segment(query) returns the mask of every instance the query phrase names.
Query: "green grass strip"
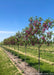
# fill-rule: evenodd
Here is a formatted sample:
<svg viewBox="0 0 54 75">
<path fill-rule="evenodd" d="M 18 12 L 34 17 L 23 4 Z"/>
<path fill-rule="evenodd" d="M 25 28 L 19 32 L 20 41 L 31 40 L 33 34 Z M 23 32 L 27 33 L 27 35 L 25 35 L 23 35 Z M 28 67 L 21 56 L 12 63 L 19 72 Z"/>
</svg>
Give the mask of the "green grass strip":
<svg viewBox="0 0 54 75">
<path fill-rule="evenodd" d="M 49 73 L 54 73 L 54 65 L 53 66 L 49 64 L 43 62 L 42 61 L 40 62 L 40 70 L 42 73 L 48 73 L 48 75 L 50 75 Z M 34 58 L 28 56 L 26 56 L 26 61 L 29 64 L 29 66 L 31 66 L 37 70 L 38 70 L 38 60 Z M 12 54 L 14 54 L 15 56 L 18 56 L 19 58 L 22 59 L 22 61 L 25 61 L 25 55 L 21 54 L 15 51 L 13 51 L 13 50 L 3 47 L 6 50 L 12 53 Z M 19 56 L 18 55 L 19 55 Z"/>
<path fill-rule="evenodd" d="M 4 54 L 4 51 L 0 49 L 0 75 L 16 75 L 17 72 L 17 75 L 21 75 L 15 66 L 10 60 L 7 56 L 5 52 Z"/>
</svg>

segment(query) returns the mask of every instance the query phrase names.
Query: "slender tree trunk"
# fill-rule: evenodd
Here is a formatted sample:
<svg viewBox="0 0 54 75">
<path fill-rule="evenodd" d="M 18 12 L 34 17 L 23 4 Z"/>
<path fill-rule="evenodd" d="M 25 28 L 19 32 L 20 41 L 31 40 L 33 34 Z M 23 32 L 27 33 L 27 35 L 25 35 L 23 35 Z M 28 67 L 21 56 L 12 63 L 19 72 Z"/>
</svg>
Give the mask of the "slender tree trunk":
<svg viewBox="0 0 54 75">
<path fill-rule="evenodd" d="M 10 49 L 10 45 L 9 43 L 9 47 Z"/>
<path fill-rule="evenodd" d="M 40 45 L 38 48 L 38 69 L 39 75 L 40 75 Z"/>
<path fill-rule="evenodd" d="M 15 49 L 15 44 L 14 46 L 14 51 Z"/>
<path fill-rule="evenodd" d="M 25 70 L 26 68 L 26 44 L 25 46 Z"/>
<path fill-rule="evenodd" d="M 18 46 L 18 57 L 19 55 L 19 44 Z"/>
<path fill-rule="evenodd" d="M 19 44 L 18 46 L 18 52 L 19 50 Z"/>
</svg>

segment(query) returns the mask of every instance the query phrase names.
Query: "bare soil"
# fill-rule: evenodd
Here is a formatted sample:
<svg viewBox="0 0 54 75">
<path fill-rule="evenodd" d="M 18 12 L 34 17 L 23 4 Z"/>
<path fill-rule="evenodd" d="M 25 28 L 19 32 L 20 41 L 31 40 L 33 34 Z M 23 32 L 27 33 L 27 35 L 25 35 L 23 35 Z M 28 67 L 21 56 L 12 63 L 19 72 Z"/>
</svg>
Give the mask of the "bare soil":
<svg viewBox="0 0 54 75">
<path fill-rule="evenodd" d="M 22 72 L 25 72 L 22 74 L 27 75 L 38 75 L 38 74 L 37 70 L 28 65 L 28 63 L 26 63 L 26 62 L 21 60 L 21 59 L 16 56 L 15 56 L 9 52 L 7 51 L 4 52 L 7 53 L 9 57 L 15 64 Z"/>
</svg>

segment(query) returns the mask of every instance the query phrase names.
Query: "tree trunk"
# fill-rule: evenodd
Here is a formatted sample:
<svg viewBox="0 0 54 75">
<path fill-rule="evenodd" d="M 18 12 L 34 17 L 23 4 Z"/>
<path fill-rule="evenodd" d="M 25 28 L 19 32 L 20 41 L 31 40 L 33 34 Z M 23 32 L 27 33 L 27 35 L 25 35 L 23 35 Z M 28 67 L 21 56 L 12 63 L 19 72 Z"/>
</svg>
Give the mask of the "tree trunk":
<svg viewBox="0 0 54 75">
<path fill-rule="evenodd" d="M 15 49 L 15 44 L 14 46 L 14 51 Z"/>
<path fill-rule="evenodd" d="M 39 75 L 40 75 L 40 45 L 38 48 L 38 69 Z"/>
<path fill-rule="evenodd" d="M 18 46 L 18 57 L 19 55 L 19 44 Z"/>
<path fill-rule="evenodd" d="M 51 43 L 47 42 L 47 46 L 49 46 L 49 44 Z"/>
<path fill-rule="evenodd" d="M 26 44 L 25 46 L 25 70 L 26 68 Z"/>
</svg>

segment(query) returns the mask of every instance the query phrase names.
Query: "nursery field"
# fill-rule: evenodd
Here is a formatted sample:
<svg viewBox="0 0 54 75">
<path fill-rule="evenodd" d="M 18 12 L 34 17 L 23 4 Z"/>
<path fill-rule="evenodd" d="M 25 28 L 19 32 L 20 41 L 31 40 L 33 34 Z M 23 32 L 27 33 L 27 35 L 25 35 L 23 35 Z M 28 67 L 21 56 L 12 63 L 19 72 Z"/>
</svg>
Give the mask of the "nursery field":
<svg viewBox="0 0 54 75">
<path fill-rule="evenodd" d="M 47 46 L 45 44 L 41 47 L 41 49 L 40 49 L 40 71 L 41 71 L 41 73 L 51 73 L 52 75 L 54 75 L 54 45 Z M 35 46 L 27 46 L 27 48 L 26 48 L 26 62 L 29 64 L 29 66 L 31 66 L 34 68 L 38 71 L 38 46 L 36 45 Z M 3 48 L 8 51 L 10 52 L 16 56 L 18 56 L 19 58 L 22 59 L 23 61 L 25 61 L 25 47 L 24 46 L 19 46 L 19 48 L 18 47 L 17 45 L 10 45 L 10 46 L 9 45 L 5 45 L 5 46 L 3 45 Z M 50 75 L 50 74 L 47 74 L 47 75 Z M 18 50 L 19 49 L 19 50 Z M 53 73 L 53 74 L 52 73 Z"/>
<path fill-rule="evenodd" d="M 43 59 L 45 59 L 49 61 L 54 62 L 54 45 L 50 45 L 50 46 L 43 45 L 40 49 L 40 57 Z M 30 54 L 29 55 L 38 57 L 38 46 L 37 45 L 35 46 L 27 46 L 26 50 L 26 54 Z M 7 44 L 7 47 L 12 48 L 15 50 L 23 52 L 24 54 L 25 52 L 25 47 L 23 46 L 19 46 L 19 50 L 18 50 L 18 46 L 14 45 L 13 45 L 8 46 Z"/>
<path fill-rule="evenodd" d="M 37 0 L 6 0 L 8 1 L 4 0 L 0 0 L 0 5 L 1 9 L 0 16 L 1 14 L 0 19 L 1 17 L 0 22 L 0 75 L 54 75 L 54 15 L 53 11 L 54 12 L 53 8 L 54 6 L 54 2 L 50 0 L 46 1 L 46 0 L 45 1 Z"/>
<path fill-rule="evenodd" d="M 0 46 L 0 75 L 23 75 L 21 74 L 20 73 L 19 71 L 11 61 L 7 55 Z"/>
</svg>

